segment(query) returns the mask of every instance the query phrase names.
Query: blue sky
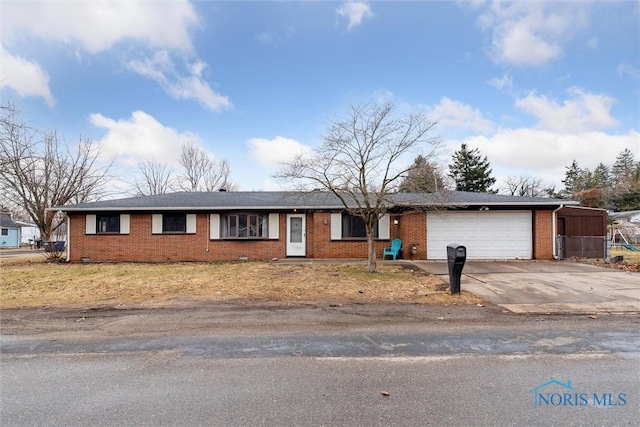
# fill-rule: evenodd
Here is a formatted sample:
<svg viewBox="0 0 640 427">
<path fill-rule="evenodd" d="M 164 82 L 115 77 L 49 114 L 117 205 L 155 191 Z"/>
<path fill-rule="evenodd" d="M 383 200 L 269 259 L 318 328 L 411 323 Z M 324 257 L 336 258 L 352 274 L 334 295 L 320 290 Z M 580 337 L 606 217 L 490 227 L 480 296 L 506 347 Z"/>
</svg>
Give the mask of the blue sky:
<svg viewBox="0 0 640 427">
<path fill-rule="evenodd" d="M 320 144 L 328 122 L 346 115 L 350 103 L 371 99 L 391 100 L 403 108 L 421 111 L 438 122 L 433 135 L 441 137 L 444 144 L 437 159 L 444 167 L 463 141 L 489 158 L 499 187 L 506 177 L 530 175 L 560 187 L 566 166 L 575 158 L 582 167 L 594 168 L 600 161 L 609 164 L 627 147 L 640 159 L 640 3 L 636 1 L 493 2 L 487 1 L 340 2 L 322 1 L 117 1 L 3 1 L 0 94 L 3 102 L 12 101 L 32 126 L 55 129 L 71 144 L 81 136 L 100 142 L 105 163 L 114 160 L 114 173 L 128 179 L 136 173 L 136 161 L 154 159 L 175 166 L 181 143 L 190 140 L 231 165 L 232 179 L 243 190 L 274 190 L 282 188 L 272 177 L 279 161 Z"/>
</svg>

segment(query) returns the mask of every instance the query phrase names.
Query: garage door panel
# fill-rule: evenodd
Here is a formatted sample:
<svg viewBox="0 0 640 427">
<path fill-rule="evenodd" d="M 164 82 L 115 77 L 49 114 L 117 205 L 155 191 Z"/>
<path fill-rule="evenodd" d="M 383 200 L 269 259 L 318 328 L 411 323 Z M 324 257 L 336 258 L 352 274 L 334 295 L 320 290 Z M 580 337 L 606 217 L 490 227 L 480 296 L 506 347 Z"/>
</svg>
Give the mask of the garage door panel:
<svg viewBox="0 0 640 427">
<path fill-rule="evenodd" d="M 451 243 L 467 246 L 467 255 L 469 259 L 530 259 L 532 255 L 532 227 L 530 211 L 493 211 L 491 212 L 448 212 L 428 213 L 427 218 L 427 255 L 429 259 L 446 259 L 446 246 Z"/>
</svg>

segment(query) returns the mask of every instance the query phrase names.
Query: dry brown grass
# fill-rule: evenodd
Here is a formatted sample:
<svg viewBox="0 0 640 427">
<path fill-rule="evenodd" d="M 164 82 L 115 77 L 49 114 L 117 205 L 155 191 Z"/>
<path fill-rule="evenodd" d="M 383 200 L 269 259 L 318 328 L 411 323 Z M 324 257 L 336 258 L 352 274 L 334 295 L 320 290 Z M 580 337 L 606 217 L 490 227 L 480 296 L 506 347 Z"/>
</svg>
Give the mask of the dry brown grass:
<svg viewBox="0 0 640 427">
<path fill-rule="evenodd" d="M 612 249 L 611 252 L 610 257 L 615 257 L 621 254 L 626 262 L 631 263 L 640 264 L 640 251 L 633 251 L 626 249 Z"/>
<path fill-rule="evenodd" d="M 434 305 L 461 305 L 482 303 L 481 299 L 467 292 L 452 296 L 441 280 L 419 269 L 390 264 L 378 265 L 379 273 L 367 274 L 365 265 L 278 265 L 265 262 L 203 264 L 199 263 L 151 264 L 124 263 L 118 264 L 51 264 L 37 258 L 0 261 L 2 282 L 0 286 L 0 307 L 75 306 L 117 305 L 122 304 L 158 305 L 165 304 L 176 298 L 213 301 L 248 299 L 301 303 L 321 302 L 340 303 L 365 303 L 388 302 L 415 303 Z"/>
</svg>

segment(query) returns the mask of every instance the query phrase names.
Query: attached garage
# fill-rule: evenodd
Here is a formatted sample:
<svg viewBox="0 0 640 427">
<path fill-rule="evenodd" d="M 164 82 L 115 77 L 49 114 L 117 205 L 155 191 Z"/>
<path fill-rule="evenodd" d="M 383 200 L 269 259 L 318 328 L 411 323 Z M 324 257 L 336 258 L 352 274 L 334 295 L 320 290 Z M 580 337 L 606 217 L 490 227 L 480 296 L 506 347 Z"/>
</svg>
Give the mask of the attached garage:
<svg viewBox="0 0 640 427">
<path fill-rule="evenodd" d="M 448 244 L 454 243 L 466 246 L 468 259 L 532 259 L 533 255 L 532 247 L 533 239 L 532 212 L 528 211 L 498 211 L 428 212 L 427 217 L 427 259 L 437 260 L 446 258 L 446 248 Z"/>
</svg>

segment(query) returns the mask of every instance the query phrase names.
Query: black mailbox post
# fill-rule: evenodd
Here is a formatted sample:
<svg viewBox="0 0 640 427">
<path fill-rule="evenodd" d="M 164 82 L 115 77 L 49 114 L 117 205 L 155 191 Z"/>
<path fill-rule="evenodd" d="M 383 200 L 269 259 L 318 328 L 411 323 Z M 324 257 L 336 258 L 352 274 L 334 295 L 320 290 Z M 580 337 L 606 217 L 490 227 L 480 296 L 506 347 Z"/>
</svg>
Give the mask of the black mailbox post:
<svg viewBox="0 0 640 427">
<path fill-rule="evenodd" d="M 466 248 L 467 247 L 455 244 L 449 244 L 447 247 L 447 256 L 451 294 L 460 293 L 461 276 L 466 258 Z"/>
</svg>

